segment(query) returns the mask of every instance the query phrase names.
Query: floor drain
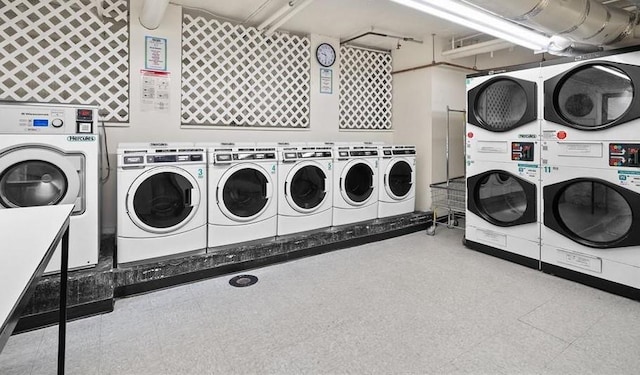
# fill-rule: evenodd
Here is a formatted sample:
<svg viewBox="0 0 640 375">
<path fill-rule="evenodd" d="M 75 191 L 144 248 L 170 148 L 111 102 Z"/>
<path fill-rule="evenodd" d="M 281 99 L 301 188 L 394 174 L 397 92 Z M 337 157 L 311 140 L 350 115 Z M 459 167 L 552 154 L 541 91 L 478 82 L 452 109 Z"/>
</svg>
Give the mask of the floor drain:
<svg viewBox="0 0 640 375">
<path fill-rule="evenodd" d="M 240 275 L 232 278 L 229 282 L 230 285 L 236 287 L 245 287 L 250 286 L 256 283 L 257 283 L 258 279 L 256 276 L 250 275 Z"/>
</svg>

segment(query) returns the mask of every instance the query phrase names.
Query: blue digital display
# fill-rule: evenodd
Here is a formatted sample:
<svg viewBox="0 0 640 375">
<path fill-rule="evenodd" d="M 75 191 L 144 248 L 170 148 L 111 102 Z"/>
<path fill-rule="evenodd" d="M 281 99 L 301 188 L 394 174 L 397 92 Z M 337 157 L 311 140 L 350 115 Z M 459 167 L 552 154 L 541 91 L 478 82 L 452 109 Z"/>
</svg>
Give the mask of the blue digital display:
<svg viewBox="0 0 640 375">
<path fill-rule="evenodd" d="M 48 127 L 49 125 L 49 121 L 46 119 L 34 119 L 33 122 L 33 126 L 36 127 Z"/>
</svg>

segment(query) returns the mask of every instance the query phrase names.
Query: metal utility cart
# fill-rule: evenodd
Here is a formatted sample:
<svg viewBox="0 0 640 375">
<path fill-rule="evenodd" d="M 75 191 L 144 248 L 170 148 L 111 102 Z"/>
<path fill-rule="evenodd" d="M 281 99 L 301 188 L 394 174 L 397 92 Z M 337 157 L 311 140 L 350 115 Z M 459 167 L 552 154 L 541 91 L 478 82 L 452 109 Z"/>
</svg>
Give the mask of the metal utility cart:
<svg viewBox="0 0 640 375">
<path fill-rule="evenodd" d="M 433 222 L 431 226 L 427 228 L 427 234 L 431 235 L 435 235 L 437 225 L 445 225 L 449 228 L 465 229 L 460 224 L 460 219 L 464 219 L 465 213 L 465 200 L 466 199 L 465 176 L 450 178 L 450 117 L 451 113 L 460 113 L 464 115 L 467 111 L 452 109 L 447 105 L 446 135 L 445 140 L 446 180 L 443 182 L 434 183 L 430 185 L 432 197 L 433 217 Z"/>
</svg>

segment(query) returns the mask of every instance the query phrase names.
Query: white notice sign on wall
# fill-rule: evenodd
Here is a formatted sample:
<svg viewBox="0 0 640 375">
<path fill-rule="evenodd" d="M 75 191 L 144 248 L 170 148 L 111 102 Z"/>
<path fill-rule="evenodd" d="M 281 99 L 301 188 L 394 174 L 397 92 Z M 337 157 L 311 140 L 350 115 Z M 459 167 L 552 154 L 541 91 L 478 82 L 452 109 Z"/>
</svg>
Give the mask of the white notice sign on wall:
<svg viewBox="0 0 640 375">
<path fill-rule="evenodd" d="M 320 71 L 320 93 L 331 94 L 332 94 L 332 70 L 327 68 L 321 68 Z"/>
<path fill-rule="evenodd" d="M 145 70 L 152 70 L 167 71 L 167 39 L 155 37 L 147 36 L 145 38 Z"/>
<path fill-rule="evenodd" d="M 144 112 L 148 112 L 152 111 L 168 113 L 169 111 L 169 103 L 170 91 L 169 87 L 170 79 L 170 72 L 162 72 L 142 70 L 141 73 L 141 110 Z"/>
</svg>

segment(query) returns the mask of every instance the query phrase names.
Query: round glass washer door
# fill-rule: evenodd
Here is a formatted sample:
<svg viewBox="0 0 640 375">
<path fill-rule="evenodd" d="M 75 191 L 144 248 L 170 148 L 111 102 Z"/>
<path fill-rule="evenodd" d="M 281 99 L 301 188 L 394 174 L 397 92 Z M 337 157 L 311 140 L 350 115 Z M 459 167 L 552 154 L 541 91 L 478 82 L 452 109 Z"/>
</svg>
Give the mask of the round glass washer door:
<svg viewBox="0 0 640 375">
<path fill-rule="evenodd" d="M 510 77 L 499 76 L 486 81 L 468 91 L 467 96 L 469 111 L 467 118 L 469 123 L 480 127 L 492 132 L 502 132 L 509 131 L 537 120 L 537 86 L 536 82 Z"/>
<path fill-rule="evenodd" d="M 167 233 L 175 231 L 188 223 L 195 214 L 200 203 L 201 192 L 195 179 L 190 173 L 181 168 L 174 166 L 166 166 L 149 169 L 136 178 L 129 189 L 127 197 L 127 209 L 129 217 L 139 228 L 152 233 Z"/>
<path fill-rule="evenodd" d="M 258 165 L 249 163 L 241 163 L 230 168 L 223 175 L 218 183 L 217 192 L 217 204 L 223 214 L 230 219 L 239 222 L 245 222 L 253 220 L 258 217 L 268 208 L 271 203 L 273 194 L 273 182 L 268 172 Z"/>
<path fill-rule="evenodd" d="M 398 200 L 405 199 L 414 186 L 414 170 L 407 160 L 401 159 L 392 159 L 389 164 L 385 172 L 384 179 L 385 189 L 388 195 L 392 198 Z"/>
<path fill-rule="evenodd" d="M 476 187 L 475 195 L 477 208 L 484 214 L 486 218 L 495 223 L 508 224 L 516 222 L 524 217 L 529 204 L 525 190 L 518 180 L 506 173 L 494 172 L 485 175 Z"/>
<path fill-rule="evenodd" d="M 634 86 L 631 78 L 623 71 L 616 67 L 603 64 L 592 64 L 575 70 L 564 77 L 555 90 L 553 105 L 564 120 L 578 128 L 589 130 L 602 128 L 622 117 L 631 108 L 634 92 Z"/>
<path fill-rule="evenodd" d="M 632 208 L 628 201 L 619 193 L 611 187 L 597 181 L 576 181 L 565 186 L 556 197 L 554 211 L 560 225 L 564 226 L 570 237 L 586 245 L 604 245 L 620 241 L 628 235 L 632 228 L 633 219 Z"/>
<path fill-rule="evenodd" d="M 327 175 L 316 162 L 301 162 L 291 169 L 285 181 L 285 195 L 288 203 L 294 210 L 304 213 L 309 213 L 318 210 L 326 200 L 328 196 L 326 191 L 328 180 Z"/>
<path fill-rule="evenodd" d="M 12 208 L 64 204 L 77 204 L 73 211 L 75 213 L 83 211 L 82 199 L 78 199 L 81 191 L 82 157 L 77 155 L 67 155 L 50 149 L 40 148 L 22 148 L 3 155 L 0 159 L 0 208 Z"/>
<path fill-rule="evenodd" d="M 373 168 L 364 160 L 350 160 L 345 166 L 340 177 L 339 186 L 342 196 L 348 204 L 355 206 L 363 206 L 370 200 L 373 195 L 375 174 Z"/>
</svg>

